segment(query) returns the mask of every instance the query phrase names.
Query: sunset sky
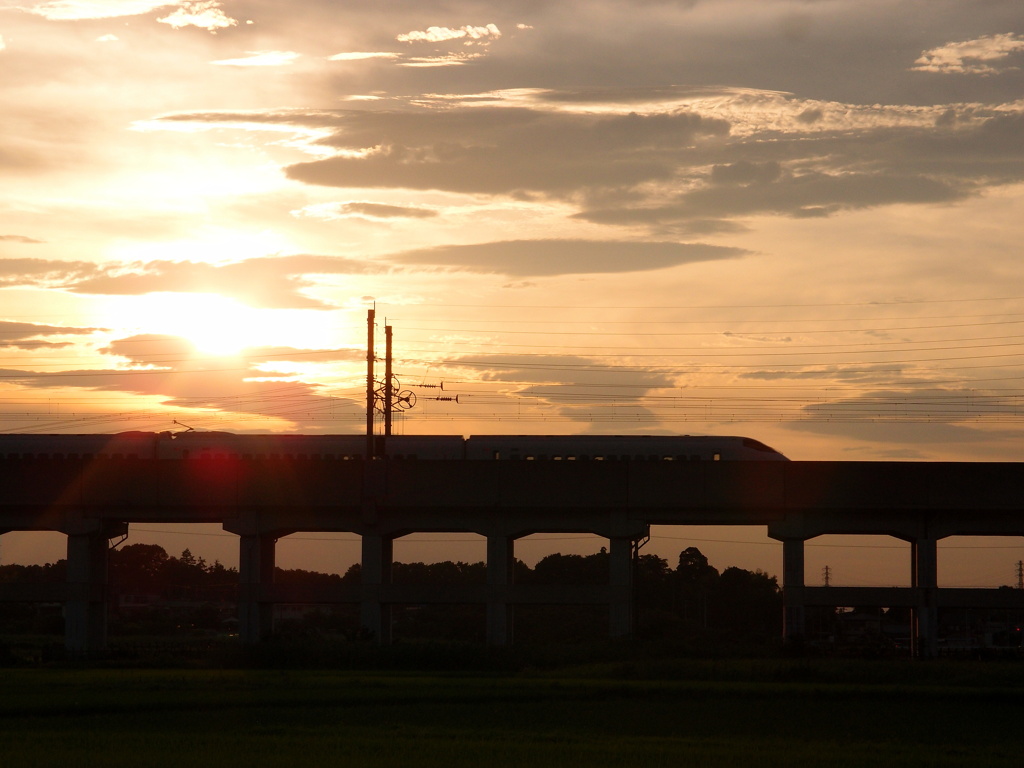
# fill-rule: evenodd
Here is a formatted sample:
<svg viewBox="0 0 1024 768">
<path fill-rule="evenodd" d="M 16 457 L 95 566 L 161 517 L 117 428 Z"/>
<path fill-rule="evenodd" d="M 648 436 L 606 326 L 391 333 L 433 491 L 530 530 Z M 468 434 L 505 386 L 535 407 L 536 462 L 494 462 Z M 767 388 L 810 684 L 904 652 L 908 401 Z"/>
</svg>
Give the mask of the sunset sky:
<svg viewBox="0 0 1024 768">
<path fill-rule="evenodd" d="M 0 432 L 104 432 L 183 429 L 359 433 L 364 424 L 366 309 L 376 306 L 380 356 L 385 323 L 395 328 L 395 374 L 419 403 L 395 423 L 403 433 L 677 433 L 750 435 L 799 460 L 1021 461 L 1024 457 L 1024 13 L 1019 0 L 690 0 L 320 1 L 0 0 L 0 346 Z M 1001 579 L 1024 549 L 999 554 Z M 16 559 L 17 546 L 4 536 L 0 562 Z M 670 556 L 687 544 L 673 539 L 657 549 Z"/>
</svg>

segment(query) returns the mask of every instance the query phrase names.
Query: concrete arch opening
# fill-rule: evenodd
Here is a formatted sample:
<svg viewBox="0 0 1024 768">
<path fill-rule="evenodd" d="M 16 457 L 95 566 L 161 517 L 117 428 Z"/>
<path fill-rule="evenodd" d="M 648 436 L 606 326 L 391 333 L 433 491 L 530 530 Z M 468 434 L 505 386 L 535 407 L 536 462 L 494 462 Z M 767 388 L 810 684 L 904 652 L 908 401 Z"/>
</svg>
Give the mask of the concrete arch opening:
<svg viewBox="0 0 1024 768">
<path fill-rule="evenodd" d="M 975 654 L 1017 653 L 1024 643 L 1024 611 L 1019 600 L 1012 600 L 1024 592 L 1024 536 L 950 536 L 937 543 L 938 584 L 943 590 L 943 600 L 939 606 L 937 619 L 940 648 L 950 655 Z"/>
<path fill-rule="evenodd" d="M 485 641 L 487 608 L 482 595 L 487 583 L 487 538 L 478 534 L 463 532 L 416 532 L 393 539 L 392 546 L 391 584 L 396 602 L 389 604 L 392 641 L 434 640 L 479 643 Z"/>
<path fill-rule="evenodd" d="M 277 538 L 274 549 L 273 591 L 276 599 L 273 605 L 272 633 L 281 637 L 356 637 L 360 628 L 358 585 L 360 581 L 359 565 L 361 552 L 360 537 L 348 532 L 299 532 Z"/>
</svg>

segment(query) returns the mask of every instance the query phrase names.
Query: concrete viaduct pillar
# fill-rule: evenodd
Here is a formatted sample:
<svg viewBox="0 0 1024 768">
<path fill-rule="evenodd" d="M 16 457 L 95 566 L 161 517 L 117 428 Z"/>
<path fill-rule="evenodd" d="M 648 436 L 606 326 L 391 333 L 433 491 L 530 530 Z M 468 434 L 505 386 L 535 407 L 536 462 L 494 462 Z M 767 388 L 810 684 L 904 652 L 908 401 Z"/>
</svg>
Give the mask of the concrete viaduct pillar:
<svg viewBox="0 0 1024 768">
<path fill-rule="evenodd" d="M 634 619 L 633 592 L 633 539 L 628 537 L 609 537 L 609 635 L 613 638 L 629 637 L 633 632 Z"/>
<path fill-rule="evenodd" d="M 805 631 L 805 611 L 804 598 L 805 576 L 805 552 L 803 539 L 785 538 L 783 542 L 783 635 L 786 642 L 796 642 L 803 638 Z"/>
<path fill-rule="evenodd" d="M 272 534 L 242 534 L 240 538 L 239 581 L 239 633 L 243 642 L 254 643 L 270 638 L 273 630 L 273 604 L 263 600 L 263 586 L 274 583 L 275 554 L 276 536 Z"/>
<path fill-rule="evenodd" d="M 512 645 L 514 632 L 514 609 L 510 600 L 514 571 L 514 537 L 503 535 L 488 535 L 487 540 L 487 553 L 486 572 L 487 578 L 486 639 L 488 644 L 494 646 Z"/>
<path fill-rule="evenodd" d="M 124 534 L 127 530 L 127 524 L 107 524 L 97 521 L 93 524 L 86 523 L 64 531 L 67 535 L 67 598 L 64 606 L 65 628 L 65 647 L 71 654 L 80 655 L 105 648 L 107 637 L 107 594 L 109 539 Z"/>
<path fill-rule="evenodd" d="M 392 582 L 393 550 L 393 537 L 377 533 L 364 533 L 361 538 L 362 553 L 361 560 L 361 624 L 381 643 L 390 643 L 392 636 L 392 619 L 391 604 L 382 601 L 382 593 Z"/>
<path fill-rule="evenodd" d="M 917 658 L 934 658 L 937 654 L 938 625 L 937 606 L 937 543 L 935 538 L 925 537 L 911 540 L 911 563 L 912 586 L 916 591 L 916 605 L 913 611 L 912 642 L 912 653 Z"/>
</svg>

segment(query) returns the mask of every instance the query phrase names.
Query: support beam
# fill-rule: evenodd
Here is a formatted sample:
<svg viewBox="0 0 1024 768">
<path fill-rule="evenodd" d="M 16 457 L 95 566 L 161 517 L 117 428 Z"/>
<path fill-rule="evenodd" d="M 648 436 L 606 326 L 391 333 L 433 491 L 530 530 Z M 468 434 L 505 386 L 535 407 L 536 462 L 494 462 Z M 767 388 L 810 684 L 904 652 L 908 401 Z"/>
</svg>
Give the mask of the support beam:
<svg viewBox="0 0 1024 768">
<path fill-rule="evenodd" d="M 388 536 L 374 533 L 362 535 L 362 550 L 361 573 L 362 582 L 361 617 L 363 628 L 370 632 L 380 644 L 390 644 L 392 637 L 392 626 L 391 605 L 382 601 L 382 587 L 392 584 L 393 548 L 393 539 Z"/>
<path fill-rule="evenodd" d="M 788 644 L 801 641 L 805 634 L 805 611 L 804 598 L 805 576 L 805 560 L 804 541 L 800 539 L 783 539 L 783 601 L 784 605 L 783 624 L 783 637 Z"/>
<path fill-rule="evenodd" d="M 80 655 L 105 648 L 107 637 L 107 611 L 106 598 L 108 578 L 108 537 L 118 533 L 103 527 L 95 531 L 69 533 L 67 537 L 67 599 L 64 606 L 65 626 L 65 647 L 72 655 Z"/>
<path fill-rule="evenodd" d="M 496 535 L 487 537 L 487 581 L 486 636 L 488 644 L 494 646 L 506 646 L 512 644 L 514 631 L 514 609 L 509 600 L 509 592 L 514 579 L 514 538 L 502 535 Z"/>
<path fill-rule="evenodd" d="M 917 604 L 913 610 L 912 643 L 912 653 L 917 658 L 934 658 L 937 654 L 938 627 L 937 604 L 937 541 L 932 538 L 919 538 L 911 541 L 912 569 L 912 585 L 917 593 Z"/>
<path fill-rule="evenodd" d="M 263 599 L 264 586 L 272 584 L 274 579 L 276 536 L 267 534 L 247 534 L 240 536 L 239 576 L 240 580 L 239 609 L 239 631 L 241 639 L 247 643 L 257 643 L 270 637 L 273 631 L 273 604 Z"/>
<path fill-rule="evenodd" d="M 627 637 L 632 635 L 634 627 L 633 584 L 633 542 L 632 538 L 616 537 L 609 539 L 609 631 L 611 638 Z"/>
</svg>

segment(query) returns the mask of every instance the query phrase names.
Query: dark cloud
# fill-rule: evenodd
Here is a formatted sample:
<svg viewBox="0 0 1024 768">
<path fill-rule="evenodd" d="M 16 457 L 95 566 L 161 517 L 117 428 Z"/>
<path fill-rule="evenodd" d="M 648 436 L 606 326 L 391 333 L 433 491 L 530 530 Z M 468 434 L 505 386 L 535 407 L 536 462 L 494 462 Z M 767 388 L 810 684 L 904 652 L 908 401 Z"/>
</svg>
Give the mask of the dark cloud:
<svg viewBox="0 0 1024 768">
<path fill-rule="evenodd" d="M 54 349 L 70 346 L 73 342 L 60 342 L 48 341 L 39 337 L 54 336 L 72 336 L 87 335 L 105 329 L 97 328 L 57 326 L 5 321 L 0 321 L 0 348 L 27 350 Z"/>
<path fill-rule="evenodd" d="M 654 191 L 649 201 L 610 207 L 589 207 L 575 217 L 601 224 L 657 227 L 691 220 L 722 221 L 738 217 L 769 214 L 808 218 L 829 216 L 839 212 L 896 204 L 936 204 L 962 201 L 993 185 L 1024 182 L 1024 112 L 987 117 L 953 130 L 944 125 L 933 127 L 881 128 L 841 133 L 791 134 L 764 141 L 758 138 L 730 140 L 706 152 L 704 161 L 714 160 L 705 182 L 697 175 L 687 191 L 668 195 L 664 189 Z M 680 176 L 694 163 L 689 172 L 696 173 L 696 159 L 688 153 L 678 157 Z"/>
<path fill-rule="evenodd" d="M 580 115 L 521 108 L 474 107 L 448 110 L 352 111 L 335 113 L 336 133 L 321 142 L 336 149 L 361 152 L 293 165 L 286 169 L 288 177 L 311 184 L 356 188 L 435 189 L 466 193 L 513 194 L 531 192 L 563 197 L 591 187 L 628 187 L 655 180 L 668 181 L 674 174 L 676 154 L 704 138 L 725 136 L 730 129 L 727 122 L 690 113 L 642 115 Z M 323 124 L 324 114 L 317 114 L 313 122 Z"/>
<path fill-rule="evenodd" d="M 745 160 L 730 164 L 713 166 L 710 179 L 713 184 L 735 184 L 770 183 L 775 181 L 782 175 L 781 165 L 776 161 L 770 161 L 763 163 L 754 163 Z"/>
<path fill-rule="evenodd" d="M 102 268 L 90 262 L 74 261 L 50 261 L 42 259 L 30 259 L 6 258 L 0 260 L 0 286 L 9 287 L 34 286 L 41 287 L 62 284 L 66 282 L 87 279 L 102 272 Z"/>
<path fill-rule="evenodd" d="M 960 119 L 939 119 L 932 125 L 883 125 L 846 130 L 820 130 L 827 117 L 823 107 L 808 107 L 794 116 L 798 128 L 731 136 L 729 122 L 688 112 L 640 114 L 581 114 L 543 110 L 543 103 L 591 99 L 618 90 L 548 92 L 532 95 L 535 107 L 473 106 L 454 98 L 442 108 L 369 109 L 245 115 L 245 120 L 331 131 L 320 143 L 339 151 L 338 156 L 292 165 L 285 170 L 291 178 L 311 184 L 356 188 L 434 189 L 460 193 L 557 198 L 582 204 L 577 218 L 600 224 L 646 226 L 651 234 L 736 231 L 728 220 L 764 214 L 809 218 L 885 205 L 950 203 L 964 200 L 993 185 L 1024 182 L 1024 113 L 966 108 Z M 338 212 L 369 216 L 416 215 L 407 209 L 376 209 L 368 203 L 350 203 Z M 166 119 L 217 122 L 241 119 L 237 114 L 176 115 Z M 666 97 L 675 89 L 654 89 L 651 98 Z M 640 91 L 625 91 L 625 96 L 640 100 Z M 750 93 L 743 97 L 754 101 L 767 96 Z"/>
<path fill-rule="evenodd" d="M 396 263 L 447 267 L 475 272 L 496 273 L 520 277 L 572 274 L 635 272 L 661 269 L 689 263 L 737 258 L 749 253 L 739 248 L 686 243 L 569 240 L 521 240 L 468 245 L 451 245 L 405 252 L 391 257 Z"/>
<path fill-rule="evenodd" d="M 0 235 L 0 242 L 10 242 L 26 244 L 40 244 L 44 242 L 30 237 L 19 235 Z"/>
<path fill-rule="evenodd" d="M 336 208 L 337 213 L 344 215 L 355 215 L 377 219 L 400 218 L 432 218 L 438 215 L 437 211 L 425 208 L 389 205 L 367 202 L 349 202 L 340 204 Z"/>
<path fill-rule="evenodd" d="M 40 336 L 87 335 L 106 329 L 95 327 L 63 326 L 7 321 L 0 321 L 0 338 L 32 338 Z"/>
<path fill-rule="evenodd" d="M 509 396 L 554 408 L 559 415 L 570 420 L 591 423 L 595 420 L 605 420 L 627 415 L 632 423 L 649 424 L 657 423 L 659 419 L 642 401 L 652 391 L 676 386 L 675 380 L 664 373 L 637 368 L 612 366 L 598 359 L 572 355 L 545 355 L 485 354 L 473 356 L 459 356 L 446 361 L 446 365 L 470 368 L 485 382 L 503 383 L 509 386 Z M 472 405 L 472 394 L 464 402 Z M 601 393 L 595 397 L 595 388 Z"/>
</svg>

